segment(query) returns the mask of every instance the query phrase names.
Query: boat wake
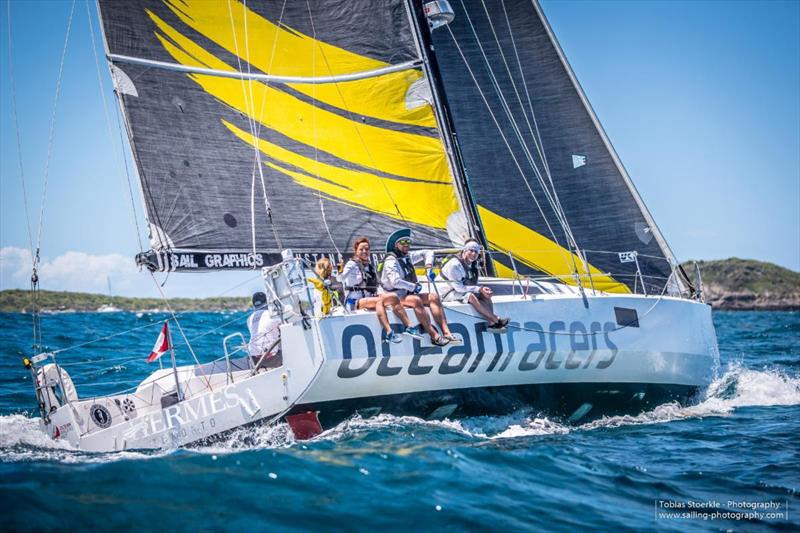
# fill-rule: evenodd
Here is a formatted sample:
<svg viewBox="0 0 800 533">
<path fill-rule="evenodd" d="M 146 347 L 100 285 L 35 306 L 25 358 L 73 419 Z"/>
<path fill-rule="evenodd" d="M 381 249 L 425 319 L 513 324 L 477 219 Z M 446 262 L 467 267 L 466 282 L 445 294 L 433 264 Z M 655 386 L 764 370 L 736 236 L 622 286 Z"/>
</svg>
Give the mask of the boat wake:
<svg viewBox="0 0 800 533">
<path fill-rule="evenodd" d="M 189 448 L 186 452 L 216 455 L 263 449 L 285 448 L 299 445 L 312 446 L 318 442 L 357 438 L 361 435 L 382 431 L 400 431 L 411 434 L 424 431 L 443 431 L 470 440 L 491 440 L 562 434 L 639 425 L 665 423 L 680 420 L 729 415 L 737 409 L 748 407 L 800 405 L 800 378 L 775 369 L 754 370 L 734 363 L 727 367 L 723 374 L 710 384 L 699 403 L 687 406 L 676 403 L 663 404 L 649 411 L 634 415 L 605 417 L 580 425 L 569 425 L 541 416 L 530 410 L 521 410 L 506 416 L 473 417 L 457 420 L 430 421 L 414 417 L 402 417 L 384 414 L 368 418 L 354 417 L 325 432 L 311 441 L 301 443 L 295 440 L 287 424 L 241 428 L 212 443 Z M 39 420 L 22 414 L 0 416 L 0 462 L 55 461 L 65 463 L 102 463 L 123 460 L 160 458 L 175 452 L 175 450 L 92 453 L 76 450 L 65 441 L 52 440 L 39 429 Z"/>
</svg>

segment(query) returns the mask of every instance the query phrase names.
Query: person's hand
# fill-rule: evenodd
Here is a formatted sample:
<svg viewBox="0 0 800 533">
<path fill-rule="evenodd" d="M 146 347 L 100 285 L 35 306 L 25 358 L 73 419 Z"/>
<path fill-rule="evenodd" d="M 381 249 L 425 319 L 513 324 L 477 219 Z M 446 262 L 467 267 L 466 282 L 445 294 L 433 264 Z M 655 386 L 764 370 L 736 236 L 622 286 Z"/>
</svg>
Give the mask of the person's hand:
<svg viewBox="0 0 800 533">
<path fill-rule="evenodd" d="M 484 286 L 480 287 L 480 294 L 485 297 L 487 297 L 487 298 L 492 296 L 493 292 L 491 288 L 487 286 Z"/>
<path fill-rule="evenodd" d="M 426 274 L 428 279 L 432 282 L 435 280 L 436 275 L 433 268 L 428 268 Z"/>
<path fill-rule="evenodd" d="M 417 283 L 413 291 L 413 294 L 419 294 L 422 290 L 422 285 L 418 283 Z"/>
<path fill-rule="evenodd" d="M 331 286 L 331 280 L 329 279 L 325 279 L 324 281 L 323 279 L 323 284 L 326 288 L 330 288 Z"/>
</svg>

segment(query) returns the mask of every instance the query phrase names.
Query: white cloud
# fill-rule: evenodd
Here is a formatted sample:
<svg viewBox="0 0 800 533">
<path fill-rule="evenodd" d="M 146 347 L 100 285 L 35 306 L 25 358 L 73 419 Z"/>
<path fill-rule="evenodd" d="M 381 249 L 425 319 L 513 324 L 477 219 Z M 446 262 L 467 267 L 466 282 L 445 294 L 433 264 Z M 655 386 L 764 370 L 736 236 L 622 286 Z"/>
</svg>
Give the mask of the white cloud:
<svg viewBox="0 0 800 533">
<path fill-rule="evenodd" d="M 38 268 L 41 290 L 66 290 L 78 292 L 108 293 L 108 278 L 111 282 L 112 290 L 115 294 L 125 294 L 141 286 L 141 275 L 132 258 L 117 254 L 97 256 L 80 252 L 70 251 L 52 260 L 43 259 Z M 12 247 L 5 247 L 0 250 L 0 287 L 5 288 L 28 288 L 30 284 L 31 268 L 31 255 L 29 250 Z"/>
<path fill-rule="evenodd" d="M 160 297 L 159 293 L 147 271 L 140 271 L 133 258 L 119 254 L 93 255 L 82 252 L 70 251 L 53 259 L 42 258 L 39 268 L 40 289 L 51 290 L 108 294 L 108 279 L 114 295 L 137 297 Z M 167 297 L 182 297 L 199 298 L 222 295 L 233 296 L 245 296 L 263 288 L 259 275 L 251 271 L 214 273 L 185 273 L 157 274 L 158 282 L 166 282 L 163 290 Z M 0 248 L 0 289 L 28 289 L 30 285 L 31 268 L 32 264 L 30 250 L 14 247 Z"/>
</svg>

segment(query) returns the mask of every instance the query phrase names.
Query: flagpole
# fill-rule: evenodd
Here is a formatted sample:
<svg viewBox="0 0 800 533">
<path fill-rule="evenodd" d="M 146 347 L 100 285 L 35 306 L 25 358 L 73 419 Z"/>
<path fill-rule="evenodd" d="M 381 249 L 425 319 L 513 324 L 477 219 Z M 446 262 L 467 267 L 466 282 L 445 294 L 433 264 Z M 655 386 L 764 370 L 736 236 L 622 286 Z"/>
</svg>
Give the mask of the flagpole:
<svg viewBox="0 0 800 533">
<path fill-rule="evenodd" d="M 176 386 L 177 398 L 180 403 L 183 399 L 179 383 L 174 349 L 171 337 L 171 333 L 168 327 L 168 319 L 165 323 L 167 332 L 167 336 L 171 357 L 173 372 L 174 377 Z"/>
</svg>

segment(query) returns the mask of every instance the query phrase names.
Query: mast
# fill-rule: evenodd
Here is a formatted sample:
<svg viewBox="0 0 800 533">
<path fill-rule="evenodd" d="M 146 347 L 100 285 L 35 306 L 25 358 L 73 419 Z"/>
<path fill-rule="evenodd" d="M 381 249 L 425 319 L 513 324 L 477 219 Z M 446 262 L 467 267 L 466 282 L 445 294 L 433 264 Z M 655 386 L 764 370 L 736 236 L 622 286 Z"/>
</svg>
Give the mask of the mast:
<svg viewBox="0 0 800 533">
<path fill-rule="evenodd" d="M 423 0 L 408 0 L 408 7 L 417 39 L 419 49 L 426 75 L 431 83 L 434 112 L 438 120 L 451 168 L 454 174 L 456 189 L 464 211 L 468 219 L 471 237 L 476 238 L 488 252 L 489 246 L 469 185 L 463 163 L 458 141 L 448 104 L 434 50 L 430 26 L 424 9 Z M 487 274 L 492 276 L 496 275 L 493 262 L 489 259 L 486 263 Z"/>
</svg>

